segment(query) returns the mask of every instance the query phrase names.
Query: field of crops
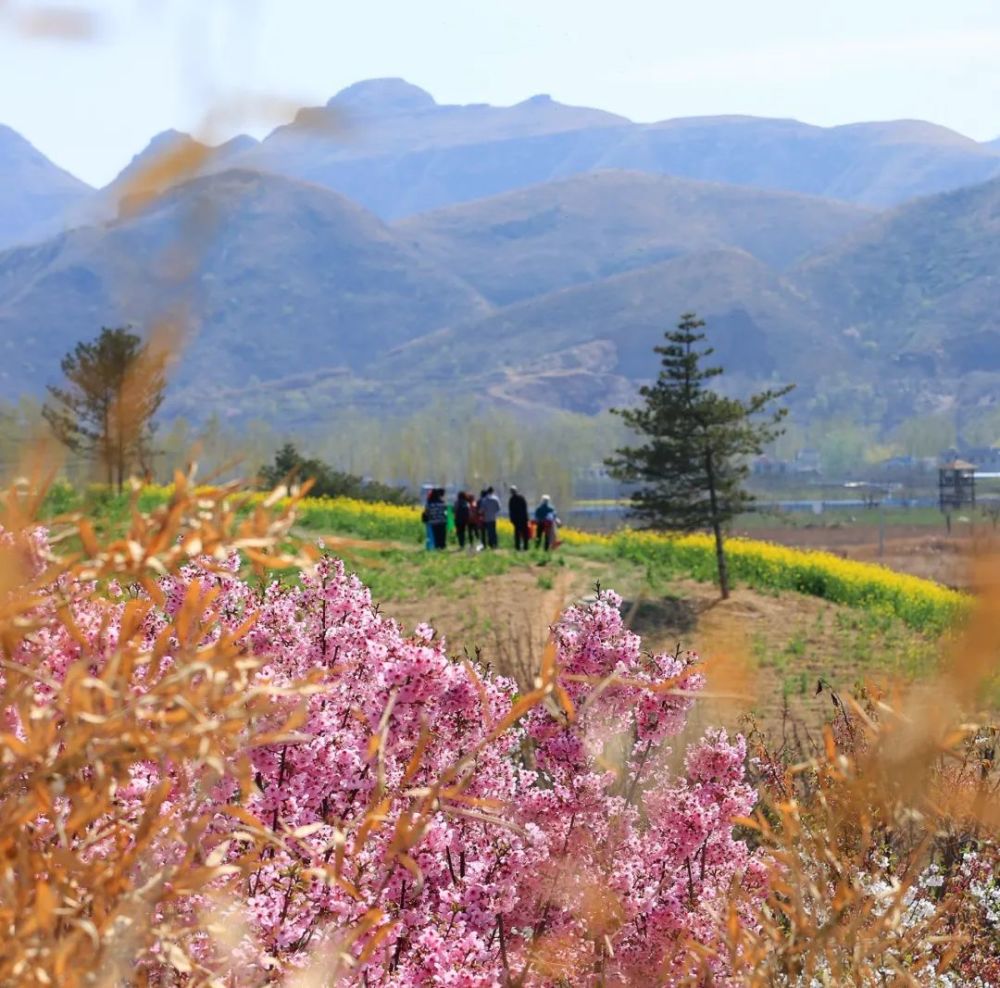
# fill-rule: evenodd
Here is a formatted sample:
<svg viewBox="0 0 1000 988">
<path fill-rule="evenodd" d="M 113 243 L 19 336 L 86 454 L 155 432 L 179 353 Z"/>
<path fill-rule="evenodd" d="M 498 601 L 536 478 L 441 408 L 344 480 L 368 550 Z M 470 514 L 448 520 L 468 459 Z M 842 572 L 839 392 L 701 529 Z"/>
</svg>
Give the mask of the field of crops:
<svg viewBox="0 0 1000 988">
<path fill-rule="evenodd" d="M 943 631 L 962 615 L 968 603 L 966 596 L 939 585 L 871 564 L 849 561 L 829 553 L 798 550 L 755 540 L 733 539 L 728 542 L 731 575 L 738 581 L 755 589 L 795 591 L 837 603 L 896 616 L 915 629 L 934 632 Z M 688 575 L 698 580 L 712 581 L 715 574 L 714 544 L 709 536 L 699 534 L 679 536 L 630 531 L 604 536 L 563 529 L 561 534 L 565 550 L 587 554 L 612 554 L 645 566 L 661 576 Z M 418 542 L 423 538 L 418 509 L 358 502 L 305 499 L 300 506 L 302 528 L 339 532 L 365 538 Z"/>
<path fill-rule="evenodd" d="M 873 564 L 847 560 L 828 552 L 801 550 L 750 539 L 732 538 L 727 543 L 731 576 L 740 584 L 762 591 L 793 591 L 840 604 L 897 617 L 915 630 L 938 633 L 953 625 L 968 607 L 969 597 L 946 587 Z M 710 583 L 716 576 L 713 539 L 703 534 L 674 535 L 626 530 L 609 536 L 561 529 L 562 551 L 598 559 L 611 557 L 627 560 L 646 568 L 651 577 L 666 578 L 685 576 Z M 419 508 L 350 500 L 305 497 L 297 504 L 297 529 L 302 532 L 334 533 L 359 539 L 420 545 L 424 538 Z M 129 497 L 94 493 L 79 495 L 58 488 L 49 499 L 52 513 L 84 508 L 110 525 L 129 516 Z M 139 494 L 137 504 L 143 511 L 167 501 L 172 493 L 169 487 L 147 487 Z M 248 507 L 263 502 L 264 494 L 236 494 Z M 501 521 L 500 537 L 509 544 L 513 536 L 509 524 Z"/>
</svg>

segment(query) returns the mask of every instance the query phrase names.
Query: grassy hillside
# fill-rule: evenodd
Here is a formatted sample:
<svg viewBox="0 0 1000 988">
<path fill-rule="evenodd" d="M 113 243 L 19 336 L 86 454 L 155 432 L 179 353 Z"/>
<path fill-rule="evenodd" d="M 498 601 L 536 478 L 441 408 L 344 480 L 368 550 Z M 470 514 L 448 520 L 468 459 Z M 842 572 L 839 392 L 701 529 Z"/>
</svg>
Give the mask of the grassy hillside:
<svg viewBox="0 0 1000 988">
<path fill-rule="evenodd" d="M 928 581 L 819 552 L 796 550 L 751 540 L 730 540 L 730 559 L 736 585 L 732 599 L 721 603 L 714 588 L 714 548 L 707 535 L 677 537 L 625 532 L 608 537 L 563 530 L 563 543 L 556 552 L 513 553 L 509 525 L 502 523 L 500 552 L 448 552 L 425 552 L 418 509 L 338 499 L 307 499 L 299 505 L 296 538 L 324 544 L 370 587 L 383 612 L 410 628 L 426 620 L 447 638 L 453 655 L 482 648 L 488 662 L 529 683 L 553 616 L 569 602 L 591 594 L 597 581 L 624 596 L 623 613 L 650 648 L 673 650 L 679 642 L 699 649 L 731 693 L 737 683 L 754 711 L 773 727 L 787 710 L 810 719 L 821 714 L 829 698 L 815 696 L 818 679 L 846 692 L 862 679 L 925 674 L 936 665 L 941 638 L 965 612 L 969 598 Z M 102 535 L 121 531 L 129 516 L 129 498 L 59 487 L 49 497 L 49 513 L 83 510 Z M 138 498 L 138 509 L 149 512 L 167 501 L 170 489 L 148 487 Z"/>
<path fill-rule="evenodd" d="M 460 275 L 493 302 L 502 305 L 647 266 L 683 254 L 736 246 L 774 267 L 784 267 L 848 235 L 875 215 L 874 211 L 846 203 L 640 173 L 609 171 L 566 179 L 422 215 L 397 223 L 393 228 L 442 265 Z"/>
<path fill-rule="evenodd" d="M 658 370 L 653 348 L 679 312 L 694 309 L 710 321 L 718 361 L 728 368 L 733 385 L 774 376 L 807 382 L 815 379 L 817 346 L 824 348 L 824 373 L 832 372 L 844 356 L 837 340 L 824 340 L 816 314 L 777 274 L 744 252 L 731 250 L 688 255 L 581 287 L 567 289 L 507 307 L 486 316 L 416 341 L 387 356 L 378 366 L 381 375 L 399 381 L 401 387 L 416 386 L 417 381 L 460 382 L 460 388 L 527 405 L 559 404 L 576 411 L 591 411 L 634 398 L 635 380 L 653 378 Z"/>
<path fill-rule="evenodd" d="M 1000 314 L 996 302 L 996 273 L 1000 266 L 1000 179 L 977 186 L 923 199 L 881 216 L 840 244 L 803 264 L 793 278 L 801 290 L 815 297 L 833 323 L 871 351 L 887 366 L 896 361 L 902 373 L 952 377 L 973 372 L 1000 372 Z"/>
<path fill-rule="evenodd" d="M 0 254 L 0 338 L 6 348 L 0 379 L 0 393 L 12 397 L 54 379 L 61 355 L 78 340 L 94 337 L 102 326 L 128 322 L 142 326 L 175 317 L 186 334 L 173 397 L 180 408 L 190 387 L 193 402 L 222 401 L 221 389 L 298 374 L 355 372 L 372 362 L 382 349 L 401 344 L 443 324 L 487 311 L 487 305 L 472 289 L 410 248 L 371 214 L 326 190 L 273 176 L 235 171 L 195 180 L 167 193 L 141 214 L 103 227 L 79 229 L 44 244 Z"/>
</svg>

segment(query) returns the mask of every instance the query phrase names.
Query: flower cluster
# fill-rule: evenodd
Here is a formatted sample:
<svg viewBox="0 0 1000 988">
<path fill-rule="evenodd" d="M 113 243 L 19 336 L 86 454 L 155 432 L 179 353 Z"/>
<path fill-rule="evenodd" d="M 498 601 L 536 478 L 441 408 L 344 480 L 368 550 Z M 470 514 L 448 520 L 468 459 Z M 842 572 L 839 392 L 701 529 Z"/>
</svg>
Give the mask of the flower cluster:
<svg viewBox="0 0 1000 988">
<path fill-rule="evenodd" d="M 682 731 L 693 692 L 702 684 L 691 655 L 643 656 L 638 638 L 623 628 L 616 596 L 603 592 L 591 606 L 569 609 L 556 627 L 555 691 L 518 721 L 514 684 L 452 660 L 424 626 L 410 639 L 395 624 L 376 615 L 367 590 L 328 559 L 296 589 L 269 588 L 251 638 L 254 651 L 269 658 L 263 672 L 278 685 L 321 670 L 300 743 L 254 751 L 259 790 L 250 801 L 251 812 L 295 837 L 251 876 L 247 901 L 267 956 L 281 964 L 376 912 L 384 919 L 357 947 L 367 984 L 499 984 L 510 978 L 537 985 L 568 977 L 575 983 L 660 984 L 692 962 L 691 940 L 703 945 L 706 968 L 722 979 L 728 971 L 722 932 L 730 887 L 763 888 L 763 869 L 733 836 L 733 817 L 751 812 L 756 796 L 743 782 L 744 744 L 717 732 L 689 749 L 681 777 L 671 777 L 664 740 Z M 415 811 L 430 792 L 435 802 L 426 817 Z M 379 809 L 379 826 L 370 827 L 372 808 Z M 379 949 L 366 947 L 381 932 Z"/>
</svg>

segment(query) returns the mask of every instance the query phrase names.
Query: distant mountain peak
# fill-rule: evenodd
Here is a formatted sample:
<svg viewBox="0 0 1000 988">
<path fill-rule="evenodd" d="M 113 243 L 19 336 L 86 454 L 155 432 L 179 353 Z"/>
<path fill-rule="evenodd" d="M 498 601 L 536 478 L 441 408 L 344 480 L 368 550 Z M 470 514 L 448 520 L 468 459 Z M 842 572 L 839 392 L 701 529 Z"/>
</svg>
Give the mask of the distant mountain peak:
<svg viewBox="0 0 1000 988">
<path fill-rule="evenodd" d="M 227 141 L 215 148 L 216 154 L 223 154 L 230 155 L 253 149 L 259 145 L 259 140 L 252 136 L 247 134 L 240 134 L 231 138 Z"/>
<path fill-rule="evenodd" d="M 27 140 L 20 134 L 10 126 L 0 123 L 0 144 L 5 143 L 13 143 L 17 142 L 19 145 L 28 144 Z"/>
<path fill-rule="evenodd" d="M 0 124 L 0 250 L 13 245 L 44 239 L 60 229 L 67 218 L 93 191 L 89 186 L 52 162 L 25 137 L 9 126 Z"/>
<path fill-rule="evenodd" d="M 380 116 L 414 112 L 435 107 L 437 102 L 427 91 L 400 78 L 381 78 L 360 81 L 347 87 L 339 92 L 329 101 L 328 106 L 348 109 L 365 115 Z"/>
<path fill-rule="evenodd" d="M 259 142 L 248 135 L 239 135 L 216 147 L 209 146 L 188 133 L 169 128 L 153 136 L 145 148 L 133 157 L 130 162 L 106 188 L 116 202 L 123 191 L 137 184 L 143 189 L 132 189 L 132 194 L 139 190 L 145 195 L 162 191 L 177 182 L 192 177 L 184 167 L 171 167 L 171 156 L 191 154 L 197 165 L 193 172 L 200 174 L 227 166 L 241 155 L 257 146 Z M 167 165 L 161 172 L 160 165 Z"/>
<path fill-rule="evenodd" d="M 35 168 L 60 174 L 81 190 L 87 190 L 85 183 L 66 172 L 52 162 L 23 135 L 11 127 L 0 123 L 0 163 L 6 168 L 22 167 L 29 163 Z"/>
<path fill-rule="evenodd" d="M 150 140 L 146 150 L 154 149 L 180 142 L 189 142 L 194 140 L 190 134 L 171 128 L 154 135 Z"/>
</svg>

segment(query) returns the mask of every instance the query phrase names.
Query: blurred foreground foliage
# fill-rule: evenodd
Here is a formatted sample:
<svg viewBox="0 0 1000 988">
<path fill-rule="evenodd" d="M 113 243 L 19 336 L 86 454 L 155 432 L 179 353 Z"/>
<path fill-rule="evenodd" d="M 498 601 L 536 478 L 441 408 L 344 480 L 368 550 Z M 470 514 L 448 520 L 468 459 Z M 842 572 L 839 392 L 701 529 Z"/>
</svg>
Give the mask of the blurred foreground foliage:
<svg viewBox="0 0 1000 988">
<path fill-rule="evenodd" d="M 194 559 L 229 580 L 234 552 L 263 579 L 277 568 L 313 569 L 316 553 L 297 547 L 291 531 L 313 512 L 329 511 L 385 534 L 408 532 L 417 513 L 403 506 L 244 495 L 230 487 L 198 488 L 179 476 L 170 490 L 134 490 L 126 505 L 104 494 L 27 484 L 3 498 L 0 546 L 0 702 L 8 718 L 0 738 L 0 917 L 7 943 L 0 957 L 0 984 L 245 985 L 282 982 L 277 970 L 244 977 L 211 962 L 249 929 L 236 900 L 213 892 L 253 880 L 272 859 L 289 861 L 274 887 L 308 890 L 325 865 L 304 868 L 312 824 L 293 831 L 244 809 L 245 798 L 259 792 L 251 752 L 304 744 L 305 710 L 325 716 L 317 675 L 337 684 L 336 670 L 304 661 L 300 677 L 277 684 L 261 677 L 240 613 L 218 613 L 220 597 L 206 581 L 171 582 Z M 975 707 L 1000 655 L 1000 570 L 986 562 L 976 581 L 983 597 L 966 601 L 964 629 L 931 679 L 894 691 L 862 693 L 856 700 L 831 694 L 831 722 L 820 739 L 777 746 L 751 729 L 745 764 L 758 793 L 755 810 L 736 820 L 737 832 L 766 866 L 766 889 L 734 886 L 709 922 L 722 939 L 679 938 L 669 952 L 679 986 L 712 983 L 734 985 L 990 985 L 1000 977 L 997 730 Z M 607 942 L 631 935 L 622 925 L 627 883 L 571 857 L 564 862 L 587 895 L 552 903 L 572 919 L 558 937 L 533 937 L 499 922 L 491 948 L 500 984 L 612 984 L 601 973 L 616 969 Z M 304 958 L 318 984 L 356 984 L 351 964 L 384 958 L 377 983 L 400 984 L 408 949 L 385 909 L 364 906 L 337 942 L 337 953 Z M 431 859 L 416 849 L 437 814 L 443 792 L 432 783 L 412 793 L 404 827 L 385 844 L 405 897 L 417 895 Z M 596 709 L 592 701 L 559 696 L 555 652 L 539 656 L 538 689 L 516 701 L 518 717 L 543 704 L 547 729 L 568 732 L 558 750 L 577 751 L 577 714 Z M 377 838 L 386 810 L 377 799 L 354 819 L 362 845 Z M 89 498 L 122 514 L 102 535 L 80 508 Z M 498 834 L 513 823 L 499 803 L 464 802 L 467 820 L 497 813 Z M 698 850 L 672 879 L 682 891 L 706 875 Z M 217 787 L 225 775 L 233 785 L 223 806 L 240 834 L 218 829 Z M 629 764 L 613 759 L 611 739 L 598 761 L 629 790 Z M 575 551 L 618 552 L 615 539 L 570 536 Z M 520 980 L 509 966 L 516 932 L 531 961 Z M 372 764 L 381 764 L 385 728 L 372 713 Z M 643 789 L 655 794 L 668 767 L 650 763 Z M 276 929 L 275 956 L 281 953 L 281 909 L 264 917 Z M 454 772 L 444 773 L 457 807 L 464 806 Z M 595 690 L 596 695 L 615 696 L 615 672 Z M 679 909 L 699 909 L 697 895 L 682 894 Z M 310 634 L 302 643 L 320 654 L 325 639 Z M 47 538 L 36 527 L 44 507 L 50 513 Z M 636 985 L 665 983 L 654 968 Z M 162 622 L 151 639 L 147 621 L 155 611 Z M 590 680 L 575 673 L 564 680 L 576 689 Z M 352 859 L 337 857 L 337 881 Z M 579 615 L 563 631 L 572 641 Z M 784 559 L 764 559 L 775 572 Z"/>
</svg>

